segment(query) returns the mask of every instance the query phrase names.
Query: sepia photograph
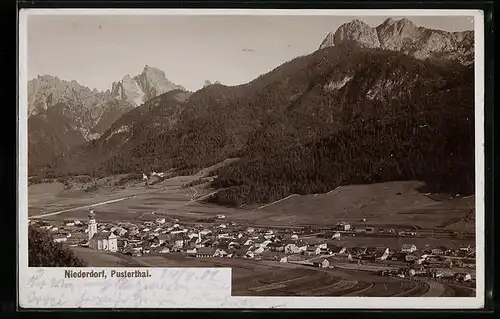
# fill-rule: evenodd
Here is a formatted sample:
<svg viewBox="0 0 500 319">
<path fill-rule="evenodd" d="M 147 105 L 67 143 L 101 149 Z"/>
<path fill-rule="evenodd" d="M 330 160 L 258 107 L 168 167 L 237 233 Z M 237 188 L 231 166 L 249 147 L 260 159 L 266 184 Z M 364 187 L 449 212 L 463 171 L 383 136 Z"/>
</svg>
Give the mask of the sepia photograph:
<svg viewBox="0 0 500 319">
<path fill-rule="evenodd" d="M 25 106 L 27 163 L 27 212 L 27 261 L 29 267 L 92 268 L 107 267 L 124 277 L 150 276 L 149 268 L 231 268 L 231 297 L 477 297 L 477 256 L 484 256 L 477 239 L 478 217 L 477 187 L 478 125 L 477 73 L 475 15 L 384 14 L 305 14 L 204 14 L 198 10 L 198 14 L 35 14 L 26 16 Z"/>
</svg>

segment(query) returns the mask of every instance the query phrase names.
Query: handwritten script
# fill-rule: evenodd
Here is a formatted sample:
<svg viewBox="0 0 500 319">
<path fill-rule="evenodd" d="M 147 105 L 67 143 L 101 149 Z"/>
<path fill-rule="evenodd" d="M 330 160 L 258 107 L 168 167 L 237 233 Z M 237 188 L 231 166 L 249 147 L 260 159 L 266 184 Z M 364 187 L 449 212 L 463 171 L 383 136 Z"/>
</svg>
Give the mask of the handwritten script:
<svg viewBox="0 0 500 319">
<path fill-rule="evenodd" d="M 219 268 L 173 268 L 161 269 L 149 268 L 152 277 L 140 278 L 94 278 L 88 277 L 83 279 L 65 278 L 63 268 L 30 268 L 20 277 L 20 301 L 22 307 L 47 308 L 199 308 L 223 307 L 231 300 L 231 274 L 230 269 Z M 111 268 L 104 271 L 110 272 Z"/>
</svg>

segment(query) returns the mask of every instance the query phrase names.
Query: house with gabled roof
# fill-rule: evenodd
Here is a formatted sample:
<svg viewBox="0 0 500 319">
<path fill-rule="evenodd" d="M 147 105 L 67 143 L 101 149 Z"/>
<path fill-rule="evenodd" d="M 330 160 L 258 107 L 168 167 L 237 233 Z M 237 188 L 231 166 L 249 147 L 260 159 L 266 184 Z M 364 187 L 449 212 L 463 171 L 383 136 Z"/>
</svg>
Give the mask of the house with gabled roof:
<svg viewBox="0 0 500 319">
<path fill-rule="evenodd" d="M 280 252 L 284 251 L 285 247 L 285 245 L 283 243 L 279 242 L 274 242 L 268 245 L 267 244 L 267 249 L 268 247 L 270 251 L 275 251 Z"/>
<path fill-rule="evenodd" d="M 329 250 L 332 254 L 336 255 L 337 254 L 342 254 L 346 252 L 347 248 L 344 246 L 335 245 L 331 245 L 329 248 Z"/>
<path fill-rule="evenodd" d="M 366 254 L 368 248 L 366 247 L 353 247 L 348 249 L 349 253 L 350 253 L 354 256 L 361 256 Z"/>
<path fill-rule="evenodd" d="M 413 244 L 403 244 L 401 248 L 401 250 L 402 252 L 411 253 L 417 250 L 417 247 Z"/>
<path fill-rule="evenodd" d="M 198 248 L 196 252 L 196 257 L 214 257 L 216 250 L 216 248 L 212 247 L 201 247 L 203 248 Z"/>
<path fill-rule="evenodd" d="M 307 247 L 307 248 L 305 252 L 308 255 L 316 255 L 320 253 L 321 249 L 318 247 L 311 246 Z"/>
<path fill-rule="evenodd" d="M 225 257 L 229 254 L 228 253 L 226 250 L 219 248 L 217 248 L 214 254 L 214 257 Z"/>
<path fill-rule="evenodd" d="M 117 240 L 117 236 L 114 233 L 110 232 L 98 232 L 93 235 L 93 236 L 89 241 L 89 247 L 93 249 L 102 250 L 106 250 L 110 251 L 115 252 L 118 250 Z"/>
</svg>

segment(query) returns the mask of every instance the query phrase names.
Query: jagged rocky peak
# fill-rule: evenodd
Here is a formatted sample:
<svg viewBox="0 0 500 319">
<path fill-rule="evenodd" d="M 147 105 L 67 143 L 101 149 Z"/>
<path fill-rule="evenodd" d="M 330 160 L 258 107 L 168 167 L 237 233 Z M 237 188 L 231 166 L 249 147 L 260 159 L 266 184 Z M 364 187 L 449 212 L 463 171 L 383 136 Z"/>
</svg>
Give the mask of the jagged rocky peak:
<svg viewBox="0 0 500 319">
<path fill-rule="evenodd" d="M 380 47 L 380 44 L 376 30 L 372 28 L 367 24 L 360 20 L 357 19 L 350 22 L 346 23 L 342 25 L 333 33 L 329 33 L 321 45 L 320 49 L 331 46 L 337 45 L 345 41 L 356 41 L 360 45 L 364 47 L 371 48 L 376 48 Z"/>
<path fill-rule="evenodd" d="M 80 84 L 75 80 L 67 81 L 62 80 L 55 76 L 47 75 L 38 75 L 38 76 L 27 82 L 28 90 L 28 111 L 30 116 L 35 115 L 46 110 L 59 103 L 64 103 L 74 105 L 79 105 L 83 109 L 87 109 L 100 102 L 105 101 L 107 97 L 106 93 L 97 92 Z"/>
<path fill-rule="evenodd" d="M 207 87 L 211 85 L 215 85 L 222 84 L 218 81 L 215 81 L 213 84 L 211 81 L 207 80 L 205 80 L 203 87 L 203 88 Z"/>
<path fill-rule="evenodd" d="M 154 97 L 173 90 L 185 90 L 185 88 L 170 81 L 165 76 L 165 72 L 157 68 L 145 65 L 144 69 L 137 75 L 133 77 L 127 74 L 120 82 L 114 82 L 112 85 L 112 94 L 114 98 L 125 100 L 132 104 L 137 106 Z"/>
<path fill-rule="evenodd" d="M 473 63 L 474 55 L 474 31 L 450 32 L 422 27 L 416 26 L 412 21 L 406 18 L 396 20 L 389 18 L 382 23 L 374 28 L 363 22 L 357 19 L 342 25 L 334 32 L 329 33 L 320 46 L 320 49 L 331 46 L 337 45 L 346 41 L 354 41 L 363 47 L 374 48 L 381 48 L 386 50 L 397 51 L 410 55 L 418 59 L 428 59 L 455 60 L 465 65 L 469 65 Z"/>
</svg>

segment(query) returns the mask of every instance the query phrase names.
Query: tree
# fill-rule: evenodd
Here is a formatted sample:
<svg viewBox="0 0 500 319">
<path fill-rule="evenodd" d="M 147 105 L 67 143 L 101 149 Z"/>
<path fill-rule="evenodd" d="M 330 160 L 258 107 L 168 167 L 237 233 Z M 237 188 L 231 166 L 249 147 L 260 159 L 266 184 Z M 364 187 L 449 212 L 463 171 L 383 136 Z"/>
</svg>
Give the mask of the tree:
<svg viewBox="0 0 500 319">
<path fill-rule="evenodd" d="M 29 267 L 85 267 L 86 263 L 75 255 L 74 252 L 65 247 L 60 243 L 54 242 L 48 232 L 37 228 L 31 225 L 28 227 L 28 259 Z"/>
</svg>

